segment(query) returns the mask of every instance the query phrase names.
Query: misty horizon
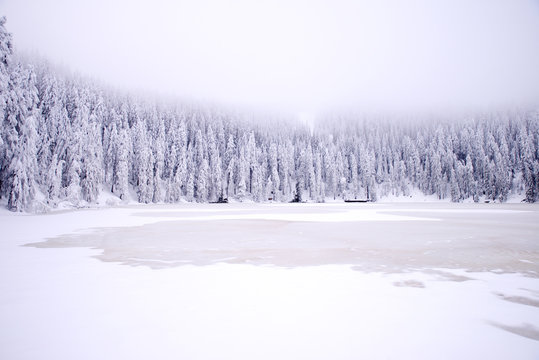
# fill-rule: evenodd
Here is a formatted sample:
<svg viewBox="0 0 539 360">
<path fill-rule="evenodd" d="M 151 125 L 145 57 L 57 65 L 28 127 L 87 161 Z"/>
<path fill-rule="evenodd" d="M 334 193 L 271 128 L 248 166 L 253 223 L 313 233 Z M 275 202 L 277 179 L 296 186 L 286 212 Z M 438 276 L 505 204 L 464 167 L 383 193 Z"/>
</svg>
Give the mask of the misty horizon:
<svg viewBox="0 0 539 360">
<path fill-rule="evenodd" d="M 118 2 L 109 5 L 104 1 L 76 4 L 62 0 L 42 2 L 28 0 L 16 1 L 4 0 L 0 10 L 7 18 L 18 52 L 38 54 L 54 64 L 105 83 L 113 88 L 164 97 L 291 113 L 301 118 L 335 110 L 395 113 L 411 113 L 484 111 L 516 107 L 533 107 L 539 104 L 539 13 L 539 4 L 534 1 L 512 1 L 436 2 L 418 1 L 402 3 L 398 1 L 368 2 L 259 2 L 234 1 L 225 5 L 213 0 L 194 3 L 160 0 L 157 5 L 143 2 Z"/>
</svg>

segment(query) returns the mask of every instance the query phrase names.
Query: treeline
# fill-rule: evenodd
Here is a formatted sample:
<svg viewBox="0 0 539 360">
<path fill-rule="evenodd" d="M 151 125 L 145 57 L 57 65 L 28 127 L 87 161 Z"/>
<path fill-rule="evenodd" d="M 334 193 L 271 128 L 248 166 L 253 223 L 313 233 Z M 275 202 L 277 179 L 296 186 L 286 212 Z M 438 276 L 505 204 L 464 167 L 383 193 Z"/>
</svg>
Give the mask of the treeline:
<svg viewBox="0 0 539 360">
<path fill-rule="evenodd" d="M 245 116 L 204 106 L 162 105 L 128 96 L 120 96 L 88 81 L 58 74 L 42 64 L 30 65 L 14 58 L 11 35 L 5 30 L 5 18 L 0 21 L 0 118 L 2 122 L 0 141 L 0 198 L 12 211 L 39 211 L 67 201 L 77 207 L 95 203 L 102 191 L 109 191 L 123 200 L 133 199 L 142 203 L 190 201 L 205 202 L 223 198 L 288 201 L 292 199 L 318 201 L 340 198 L 376 200 L 389 194 L 408 196 L 415 188 L 426 194 L 458 201 L 466 199 L 505 201 L 511 193 L 521 194 L 527 201 L 533 202 L 539 199 L 539 111 L 489 114 L 452 121 L 397 122 L 374 119 L 359 120 L 354 116 L 322 119 L 313 129 L 286 121 L 248 121 Z"/>
</svg>

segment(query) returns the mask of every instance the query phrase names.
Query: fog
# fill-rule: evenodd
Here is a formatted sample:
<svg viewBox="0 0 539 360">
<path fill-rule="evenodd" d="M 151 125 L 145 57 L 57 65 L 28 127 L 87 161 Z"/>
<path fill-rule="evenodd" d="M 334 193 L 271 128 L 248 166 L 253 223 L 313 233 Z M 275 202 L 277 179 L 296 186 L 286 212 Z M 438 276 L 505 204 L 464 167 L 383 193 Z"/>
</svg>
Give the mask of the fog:
<svg viewBox="0 0 539 360">
<path fill-rule="evenodd" d="M 142 1 L 0 0 L 0 13 L 7 16 L 7 27 L 14 35 L 16 48 L 24 52 L 37 53 L 76 72 L 94 77 L 121 89 L 140 90 L 185 98 L 290 111 L 303 114 L 341 108 L 366 110 L 415 111 L 482 109 L 496 107 L 538 105 L 539 94 L 539 2 L 534 0 L 428 1 L 402 1 L 394 0 L 360 1 L 214 0 L 182 1 L 164 0 Z"/>
</svg>

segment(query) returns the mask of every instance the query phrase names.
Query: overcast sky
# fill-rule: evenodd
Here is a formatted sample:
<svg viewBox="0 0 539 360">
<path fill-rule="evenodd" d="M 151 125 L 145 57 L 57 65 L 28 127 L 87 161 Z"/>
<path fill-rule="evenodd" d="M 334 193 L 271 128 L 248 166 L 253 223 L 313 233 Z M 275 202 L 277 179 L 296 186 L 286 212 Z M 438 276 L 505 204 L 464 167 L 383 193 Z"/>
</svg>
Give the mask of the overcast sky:
<svg viewBox="0 0 539 360">
<path fill-rule="evenodd" d="M 35 51 L 54 62 L 121 88 L 149 91 L 235 104 L 243 104 L 312 113 L 332 107 L 349 107 L 370 110 L 412 110 L 457 109 L 539 103 L 539 0 L 401 0 L 346 1 L 342 0 L 196 0 L 190 1 L 158 0 L 98 0 L 86 1 L 64 0 L 0 0 L 0 13 L 7 16 L 7 27 L 14 35 L 16 48 L 27 52 Z"/>
</svg>

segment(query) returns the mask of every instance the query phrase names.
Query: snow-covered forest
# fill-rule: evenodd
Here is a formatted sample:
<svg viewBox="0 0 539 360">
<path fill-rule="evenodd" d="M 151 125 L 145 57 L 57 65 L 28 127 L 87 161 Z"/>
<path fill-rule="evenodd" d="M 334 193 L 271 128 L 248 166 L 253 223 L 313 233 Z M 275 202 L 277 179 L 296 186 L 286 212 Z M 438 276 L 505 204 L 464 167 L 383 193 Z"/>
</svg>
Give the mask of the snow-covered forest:
<svg viewBox="0 0 539 360">
<path fill-rule="evenodd" d="M 512 194 L 518 194 L 530 202 L 539 200 L 539 111 L 501 111 L 441 120 L 394 121 L 380 116 L 326 115 L 311 127 L 282 119 L 263 121 L 235 112 L 202 105 L 165 105 L 128 95 L 121 95 L 91 81 L 65 75 L 40 62 L 23 61 L 14 53 L 13 40 L 2 18 L 0 23 L 0 115 L 2 120 L 0 143 L 0 195 L 2 203 L 14 211 L 41 211 L 64 202 L 79 206 L 95 203 L 101 192 L 110 192 L 123 201 L 134 200 L 143 203 L 190 201 L 205 202 L 225 198 L 259 201 L 272 200 L 288 202 L 295 198 L 304 201 L 324 201 L 328 199 L 369 199 L 374 201 L 388 195 L 407 196 L 416 191 L 457 202 L 467 199 L 505 201 Z"/>
</svg>

